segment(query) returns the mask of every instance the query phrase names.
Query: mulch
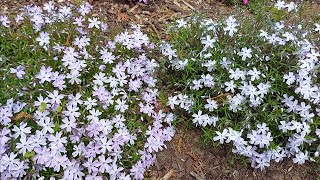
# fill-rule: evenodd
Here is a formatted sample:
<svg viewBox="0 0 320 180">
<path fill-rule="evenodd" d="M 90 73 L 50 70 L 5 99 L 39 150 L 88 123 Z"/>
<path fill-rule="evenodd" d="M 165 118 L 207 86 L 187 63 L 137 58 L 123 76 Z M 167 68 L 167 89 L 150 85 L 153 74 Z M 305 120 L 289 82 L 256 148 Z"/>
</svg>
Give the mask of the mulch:
<svg viewBox="0 0 320 180">
<path fill-rule="evenodd" d="M 166 24 L 174 21 L 174 20 L 191 16 L 195 14 L 203 14 L 214 19 L 220 16 L 231 13 L 232 9 L 225 6 L 222 2 L 211 0 L 159 0 L 153 1 L 148 5 L 141 3 L 136 3 L 125 0 L 92 0 L 90 1 L 94 8 L 94 15 L 104 17 L 107 23 L 109 23 L 109 27 L 126 28 L 133 24 L 139 24 L 143 29 L 146 32 L 154 33 L 159 37 L 163 35 Z M 0 14 L 10 14 L 13 12 L 18 12 L 21 7 L 30 4 L 40 5 L 47 1 L 45 0 L 33 0 L 29 1 L 25 0 L 1 0 L 0 5 L 1 9 Z M 62 4 L 67 2 L 66 0 L 56 0 Z M 68 2 L 74 3 L 76 0 L 69 0 Z"/>
</svg>

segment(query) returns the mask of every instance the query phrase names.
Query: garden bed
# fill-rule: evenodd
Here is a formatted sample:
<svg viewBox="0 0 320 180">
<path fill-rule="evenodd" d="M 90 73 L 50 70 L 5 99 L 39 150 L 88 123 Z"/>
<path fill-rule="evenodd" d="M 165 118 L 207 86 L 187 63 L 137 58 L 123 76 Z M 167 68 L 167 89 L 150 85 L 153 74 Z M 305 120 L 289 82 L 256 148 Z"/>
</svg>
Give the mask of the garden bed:
<svg viewBox="0 0 320 180">
<path fill-rule="evenodd" d="M 267 169 L 263 171 L 255 170 L 250 167 L 245 160 L 231 153 L 232 146 L 226 145 L 220 148 L 212 147 L 212 143 L 204 144 L 201 130 L 185 125 L 178 125 L 176 135 L 171 142 L 166 143 L 168 148 L 156 154 L 157 159 L 155 165 L 145 173 L 146 177 L 152 179 L 158 179 L 162 177 L 174 179 L 314 179 L 319 176 L 318 165 L 306 163 L 303 165 L 295 165 L 289 159 L 281 163 L 274 163 Z M 123 30 L 131 26 L 129 24 L 141 24 L 144 32 L 151 33 L 155 39 L 162 38 L 169 38 L 164 31 L 166 24 L 170 23 L 177 19 L 191 17 L 196 12 L 200 12 L 206 17 L 217 19 L 235 11 L 233 7 L 228 7 L 219 2 L 211 1 L 204 1 L 197 3 L 191 0 L 177 1 L 167 1 L 153 2 L 149 5 L 130 3 L 123 1 L 93 1 L 94 8 L 93 13 L 93 17 L 104 17 L 110 28 L 115 28 L 110 32 Z M 5 3 L 6 9 L 0 13 L 8 13 L 20 9 L 21 5 L 26 5 L 27 3 L 21 2 L 19 3 Z M 313 11 L 317 12 L 319 6 L 313 3 L 312 7 Z M 245 11 L 246 15 L 250 15 L 250 11 Z M 40 5 L 43 2 L 33 2 Z"/>
</svg>

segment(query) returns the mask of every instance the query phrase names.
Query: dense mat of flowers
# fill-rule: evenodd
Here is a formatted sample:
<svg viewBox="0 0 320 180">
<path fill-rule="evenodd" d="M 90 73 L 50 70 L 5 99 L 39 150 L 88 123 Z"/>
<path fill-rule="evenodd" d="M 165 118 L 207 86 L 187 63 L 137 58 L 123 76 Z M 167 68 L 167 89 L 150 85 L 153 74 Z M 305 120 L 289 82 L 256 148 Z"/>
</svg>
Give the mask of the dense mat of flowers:
<svg viewBox="0 0 320 180">
<path fill-rule="evenodd" d="M 52 2 L 47 2 L 43 7 L 33 6 L 27 6 L 14 18 L 0 16 L 0 36 L 2 45 L 0 49 L 2 83 L 1 87 L 0 122 L 0 169 L 1 179 L 29 178 L 33 177 L 37 179 L 51 178 L 66 179 L 103 179 L 103 177 L 111 179 L 143 179 L 145 170 L 153 164 L 155 157 L 153 153 L 163 149 L 165 141 L 170 141 L 175 132 L 171 124 L 174 119 L 174 115 L 157 110 L 159 93 L 156 86 L 157 80 L 154 75 L 158 66 L 157 61 L 147 55 L 152 53 L 154 46 L 137 25 L 112 37 L 113 31 L 108 31 L 108 25 L 98 18 L 90 15 L 92 8 L 90 4 L 84 4 L 79 7 L 71 6 L 57 6 Z M 7 51 L 5 43 L 13 41 L 17 44 L 24 42 L 23 46 L 17 52 L 15 47 Z M 13 59 L 16 55 L 21 59 Z"/>
<path fill-rule="evenodd" d="M 320 150 L 319 142 L 320 134 L 319 120 L 320 113 L 319 48 L 315 43 L 319 43 L 319 24 L 314 24 L 308 28 L 298 24 L 288 24 L 283 21 L 275 22 L 272 16 L 265 16 L 265 21 L 257 22 L 247 17 L 247 19 L 231 16 L 222 21 L 214 21 L 210 19 L 197 18 L 181 19 L 169 27 L 168 34 L 168 41 L 162 43 L 162 54 L 166 56 L 171 70 L 170 74 L 175 74 L 175 78 L 171 78 L 169 85 L 180 91 L 168 98 L 168 105 L 186 118 L 190 118 L 195 125 L 203 128 L 207 137 L 211 137 L 216 142 L 221 144 L 230 143 L 234 146 L 232 152 L 246 157 L 250 160 L 252 167 L 263 169 L 269 166 L 272 160 L 279 162 L 291 157 L 294 163 L 302 164 L 309 160 L 314 160 L 319 156 Z M 296 12 L 298 7 L 293 3 L 287 4 L 283 1 L 278 1 L 273 9 L 280 11 Z"/>
</svg>

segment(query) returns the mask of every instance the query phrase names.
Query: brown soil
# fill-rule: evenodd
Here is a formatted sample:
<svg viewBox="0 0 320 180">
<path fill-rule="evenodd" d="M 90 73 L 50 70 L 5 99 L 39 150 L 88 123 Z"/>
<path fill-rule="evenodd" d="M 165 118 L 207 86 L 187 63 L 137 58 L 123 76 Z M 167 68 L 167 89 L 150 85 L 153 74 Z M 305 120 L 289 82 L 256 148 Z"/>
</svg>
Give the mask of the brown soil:
<svg viewBox="0 0 320 180">
<path fill-rule="evenodd" d="M 242 158 L 235 156 L 231 151 L 231 147 L 220 147 L 206 146 L 201 144 L 200 141 L 202 130 L 192 129 L 194 130 L 188 131 L 178 130 L 178 132 L 171 142 L 167 144 L 167 149 L 157 154 L 157 161 L 154 167 L 148 171 L 147 176 L 153 180 L 160 179 L 173 172 L 169 179 L 202 180 L 301 180 L 299 179 L 310 180 L 316 179 L 320 176 L 314 172 L 310 164 L 298 165 L 292 163 L 294 162 L 287 160 L 281 163 L 273 163 L 268 169 L 263 171 L 252 169 L 249 163 L 245 162 Z"/>
<path fill-rule="evenodd" d="M 165 180 L 169 179 L 224 180 L 241 180 L 261 179 L 266 180 L 298 180 L 302 179 L 307 180 L 312 180 L 320 177 L 318 165 L 312 164 L 297 165 L 288 160 L 281 163 L 273 163 L 271 167 L 264 171 L 255 170 L 250 167 L 250 164 L 243 162 L 243 158 L 236 157 L 231 151 L 231 147 L 224 146 L 219 148 L 211 146 L 205 146 L 200 144 L 200 140 L 202 131 L 196 128 L 192 129 L 178 128 L 177 133 L 173 140 L 167 144 L 167 149 L 157 153 L 157 162 L 146 174 L 147 179 L 155 180 L 160 179 Z M 214 19 L 231 13 L 235 10 L 226 6 L 217 0 L 156 0 L 149 5 L 145 5 L 140 3 L 134 3 L 124 0 L 90 0 L 94 7 L 95 16 L 107 17 L 105 19 L 114 30 L 125 28 L 129 27 L 133 23 L 141 25 L 145 31 L 152 33 L 159 37 L 164 35 L 165 24 L 177 19 L 190 16 L 196 13 L 200 13 L 206 16 Z M 33 0 L 29 1 L 23 0 L 0 0 L 0 14 L 9 14 L 18 10 L 22 5 L 29 4 L 42 4 L 46 0 Z M 319 10 L 320 6 L 316 6 Z"/>
<path fill-rule="evenodd" d="M 94 7 L 94 15 L 96 16 L 105 17 L 106 22 L 109 23 L 109 27 L 126 28 L 133 24 L 140 24 L 144 31 L 152 33 L 159 37 L 164 34 L 165 25 L 177 19 L 191 16 L 194 14 L 200 13 L 215 19 L 220 16 L 231 13 L 232 9 L 225 6 L 220 2 L 215 0 L 156 0 L 147 5 L 140 3 L 134 3 L 128 0 L 89 0 Z M 23 5 L 32 4 L 41 5 L 48 0 L 0 0 L 0 14 L 9 14 L 12 12 L 17 12 Z M 78 0 L 56 0 L 62 3 L 70 2 L 74 4 Z"/>
</svg>

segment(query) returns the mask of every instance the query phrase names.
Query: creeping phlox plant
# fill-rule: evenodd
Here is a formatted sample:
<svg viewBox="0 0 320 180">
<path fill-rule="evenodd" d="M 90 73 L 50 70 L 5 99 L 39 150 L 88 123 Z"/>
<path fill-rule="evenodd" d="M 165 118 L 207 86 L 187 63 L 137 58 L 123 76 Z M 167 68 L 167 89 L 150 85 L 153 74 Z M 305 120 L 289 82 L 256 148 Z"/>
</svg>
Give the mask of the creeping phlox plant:
<svg viewBox="0 0 320 180">
<path fill-rule="evenodd" d="M 71 6 L 57 6 L 52 2 L 47 2 L 42 8 L 34 5 L 24 7 L 20 14 L 14 17 L 1 16 L 0 21 L 0 73 L 2 80 L 0 87 L 0 169 L 1 179 L 11 179 L 30 178 L 41 179 L 47 178 L 56 179 L 143 179 L 145 170 L 153 164 L 155 157 L 153 153 L 165 148 L 164 142 L 170 141 L 175 132 L 171 124 L 174 119 L 173 114 L 161 112 L 158 107 L 158 100 L 159 92 L 156 86 L 157 80 L 154 75 L 158 66 L 157 62 L 147 54 L 152 54 L 154 46 L 137 25 L 112 37 L 107 25 L 98 17 L 90 16 L 92 5 L 84 4 L 79 7 Z"/>
<path fill-rule="evenodd" d="M 170 74 L 174 73 L 175 77 L 168 77 L 168 86 L 177 89 L 176 95 L 169 97 L 167 104 L 179 114 L 204 130 L 206 138 L 210 138 L 217 144 L 229 143 L 233 145 L 233 152 L 246 157 L 250 160 L 252 167 L 263 169 L 269 166 L 272 160 L 279 162 L 286 158 L 292 158 L 294 163 L 302 164 L 308 160 L 314 160 L 319 156 L 320 150 L 319 144 L 320 130 L 319 124 L 320 106 L 319 55 L 319 48 L 314 44 L 319 42 L 319 24 L 313 24 L 313 28 L 309 30 L 300 25 L 290 25 L 283 22 L 275 22 L 269 14 L 263 20 L 248 16 L 244 18 L 231 16 L 221 22 L 197 17 L 177 20 L 173 25 L 169 26 L 167 41 L 162 43 L 161 48 L 162 54 L 167 57 Z M 286 5 L 278 2 L 276 8 L 292 7 L 293 3 Z"/>
</svg>

